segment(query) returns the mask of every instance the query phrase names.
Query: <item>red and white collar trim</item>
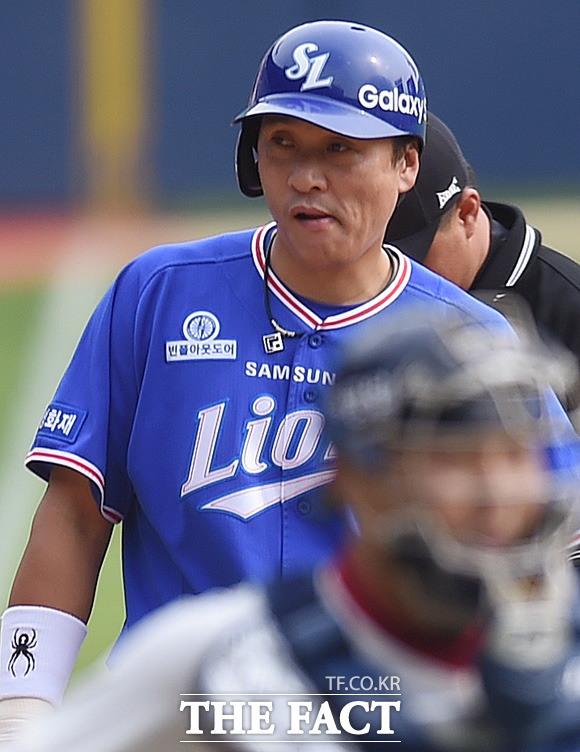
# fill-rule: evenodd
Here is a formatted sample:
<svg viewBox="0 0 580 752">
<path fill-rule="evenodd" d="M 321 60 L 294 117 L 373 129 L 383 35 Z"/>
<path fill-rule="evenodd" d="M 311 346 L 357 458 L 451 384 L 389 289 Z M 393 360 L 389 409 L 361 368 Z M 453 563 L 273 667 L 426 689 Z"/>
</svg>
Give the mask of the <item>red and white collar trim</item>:
<svg viewBox="0 0 580 752">
<path fill-rule="evenodd" d="M 310 328 L 328 330 L 342 328 L 362 321 L 376 314 L 395 301 L 405 288 L 409 280 L 412 268 L 410 260 L 394 246 L 389 246 L 389 251 L 396 257 L 398 262 L 395 275 L 387 287 L 378 295 L 372 299 L 347 311 L 323 319 L 299 300 L 295 296 L 274 273 L 270 267 L 268 274 L 268 287 L 277 298 Z M 265 240 L 270 230 L 276 226 L 274 221 L 256 230 L 252 239 L 252 254 L 255 265 L 260 275 L 264 279 L 266 253 Z"/>
</svg>

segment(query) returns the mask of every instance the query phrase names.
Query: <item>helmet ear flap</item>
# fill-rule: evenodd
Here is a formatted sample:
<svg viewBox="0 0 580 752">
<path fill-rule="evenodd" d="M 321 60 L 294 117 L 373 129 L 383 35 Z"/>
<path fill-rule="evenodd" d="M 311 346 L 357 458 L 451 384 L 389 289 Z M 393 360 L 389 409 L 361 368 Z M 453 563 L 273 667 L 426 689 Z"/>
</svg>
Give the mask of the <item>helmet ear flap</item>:
<svg viewBox="0 0 580 752">
<path fill-rule="evenodd" d="M 261 117 L 250 117 L 243 121 L 241 129 L 238 137 L 236 151 L 236 171 L 239 186 L 243 194 L 249 197 L 257 197 L 263 195 L 255 154 L 256 149 Z"/>
</svg>

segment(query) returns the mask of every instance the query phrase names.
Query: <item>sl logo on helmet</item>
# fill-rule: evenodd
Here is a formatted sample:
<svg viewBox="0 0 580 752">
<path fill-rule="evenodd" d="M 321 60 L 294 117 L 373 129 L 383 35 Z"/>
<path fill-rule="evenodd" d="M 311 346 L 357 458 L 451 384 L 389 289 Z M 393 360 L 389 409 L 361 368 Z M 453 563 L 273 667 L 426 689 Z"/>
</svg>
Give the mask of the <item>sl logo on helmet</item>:
<svg viewBox="0 0 580 752">
<path fill-rule="evenodd" d="M 307 76 L 299 91 L 303 91 L 330 86 L 333 80 L 333 76 L 322 79 L 321 76 L 324 66 L 329 57 L 330 53 L 326 53 L 312 57 L 309 57 L 308 53 L 317 52 L 319 48 L 314 42 L 307 42 L 296 47 L 292 54 L 295 64 L 285 70 L 285 74 L 288 79 L 294 81 Z"/>
</svg>

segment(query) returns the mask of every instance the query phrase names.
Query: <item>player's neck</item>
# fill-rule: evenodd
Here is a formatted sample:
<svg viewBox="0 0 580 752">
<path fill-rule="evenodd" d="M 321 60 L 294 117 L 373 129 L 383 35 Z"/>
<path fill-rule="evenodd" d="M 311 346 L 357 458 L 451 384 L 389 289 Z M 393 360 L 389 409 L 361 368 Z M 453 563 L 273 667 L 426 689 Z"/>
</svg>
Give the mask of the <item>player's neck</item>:
<svg viewBox="0 0 580 752">
<path fill-rule="evenodd" d="M 357 551 L 350 551 L 339 564 L 341 580 L 352 598 L 363 611 L 383 630 L 415 651 L 439 662 L 458 667 L 470 665 L 481 648 L 484 635 L 481 625 L 474 623 L 458 634 L 442 634 L 417 625 L 401 608 L 396 595 L 396 582 L 391 589 L 391 580 L 386 573 L 381 578 L 380 584 L 375 581 L 365 565 L 364 560 L 357 558 Z"/>
<path fill-rule="evenodd" d="M 311 264 L 306 269 L 280 242 L 277 236 L 274 240 L 271 252 L 271 267 L 278 278 L 295 293 L 310 300 L 330 305 L 342 306 L 357 305 L 372 299 L 388 286 L 393 276 L 393 264 L 390 257 L 379 244 L 376 248 L 371 248 L 355 262 L 342 263 L 338 261 L 324 265 Z"/>
</svg>

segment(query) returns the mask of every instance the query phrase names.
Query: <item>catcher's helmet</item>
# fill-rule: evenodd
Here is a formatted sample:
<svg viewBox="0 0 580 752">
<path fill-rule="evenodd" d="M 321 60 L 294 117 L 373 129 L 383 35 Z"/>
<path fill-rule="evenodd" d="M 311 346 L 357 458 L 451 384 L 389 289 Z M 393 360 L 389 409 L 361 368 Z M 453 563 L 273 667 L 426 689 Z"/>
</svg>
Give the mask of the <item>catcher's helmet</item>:
<svg viewBox="0 0 580 752">
<path fill-rule="evenodd" d="M 576 377 L 575 363 L 568 352 L 543 345 L 534 337 L 518 339 L 508 327 L 503 333 L 454 315 L 445 321 L 432 322 L 428 312 L 420 309 L 391 320 L 389 326 L 370 329 L 345 355 L 327 404 L 326 423 L 330 437 L 339 449 L 354 461 L 369 466 L 385 462 L 390 448 L 421 445 L 434 447 L 447 439 L 460 439 L 462 446 L 471 436 L 476 439 L 483 432 L 498 428 L 508 433 L 542 435 L 546 441 L 567 425 L 563 415 L 554 415 L 545 398 L 549 386 L 559 393 L 565 392 Z"/>
<path fill-rule="evenodd" d="M 398 42 L 376 29 L 345 21 L 315 21 L 298 26 L 285 33 L 273 44 L 262 60 L 247 107 L 232 121 L 243 123 L 237 145 L 236 166 L 239 185 L 244 195 L 257 196 L 262 193 L 254 152 L 260 119 L 265 113 L 292 116 L 345 136 L 366 139 L 411 135 L 423 142 L 426 117 L 426 101 L 423 83 L 418 68 L 409 54 Z"/>
</svg>

